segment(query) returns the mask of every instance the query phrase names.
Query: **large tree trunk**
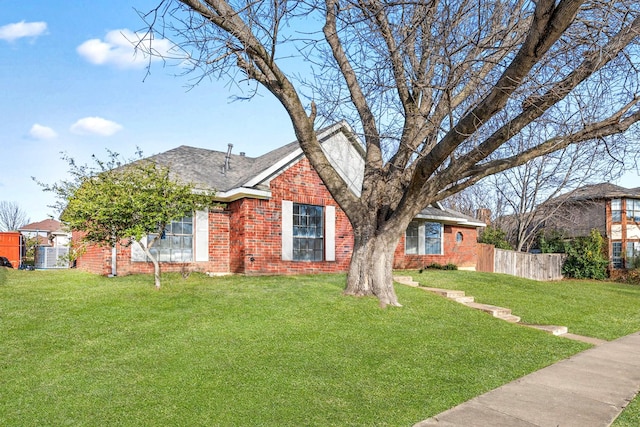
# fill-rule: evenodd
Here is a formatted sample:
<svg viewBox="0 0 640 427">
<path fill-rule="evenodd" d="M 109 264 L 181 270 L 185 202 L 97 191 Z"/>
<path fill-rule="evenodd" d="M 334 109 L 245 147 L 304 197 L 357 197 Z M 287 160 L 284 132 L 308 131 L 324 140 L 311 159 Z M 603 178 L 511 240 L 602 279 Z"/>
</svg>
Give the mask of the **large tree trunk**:
<svg viewBox="0 0 640 427">
<path fill-rule="evenodd" d="M 382 307 L 389 305 L 400 306 L 394 289 L 392 273 L 394 253 L 400 237 L 390 231 L 386 231 L 381 234 L 368 233 L 355 229 L 354 246 L 347 279 L 347 286 L 344 293 L 348 295 L 361 296 L 376 296 L 379 300 Z"/>
</svg>

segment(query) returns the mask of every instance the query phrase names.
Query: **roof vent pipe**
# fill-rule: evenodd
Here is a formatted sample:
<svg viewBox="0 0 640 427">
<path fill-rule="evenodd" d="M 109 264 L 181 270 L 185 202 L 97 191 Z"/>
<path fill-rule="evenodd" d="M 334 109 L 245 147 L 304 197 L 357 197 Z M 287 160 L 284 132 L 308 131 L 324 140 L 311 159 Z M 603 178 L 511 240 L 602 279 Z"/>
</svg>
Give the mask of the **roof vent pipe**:
<svg viewBox="0 0 640 427">
<path fill-rule="evenodd" d="M 233 146 L 233 144 L 228 144 L 228 149 L 225 157 L 224 164 L 222 168 L 222 173 L 226 175 L 226 171 L 230 169 L 230 159 L 231 153 Z"/>
</svg>

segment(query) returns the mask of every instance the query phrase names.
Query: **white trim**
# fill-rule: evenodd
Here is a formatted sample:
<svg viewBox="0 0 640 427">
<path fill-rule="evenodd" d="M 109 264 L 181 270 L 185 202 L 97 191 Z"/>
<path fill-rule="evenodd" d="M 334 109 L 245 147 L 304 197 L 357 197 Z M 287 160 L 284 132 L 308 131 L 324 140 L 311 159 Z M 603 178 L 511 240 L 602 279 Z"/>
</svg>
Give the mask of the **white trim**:
<svg viewBox="0 0 640 427">
<path fill-rule="evenodd" d="M 486 227 L 485 223 L 479 221 L 475 221 L 451 216 L 439 215 L 433 215 L 419 214 L 414 218 L 419 219 L 427 220 L 429 221 L 470 227 Z"/>
<path fill-rule="evenodd" d="M 282 200 L 282 228 L 281 232 L 282 244 L 282 252 L 281 256 L 283 261 L 293 261 L 293 201 Z"/>
<path fill-rule="evenodd" d="M 265 180 L 272 175 L 303 154 L 301 147 L 296 149 L 296 150 L 285 157 L 264 171 L 247 182 L 243 184 L 243 187 L 253 187 Z"/>
<path fill-rule="evenodd" d="M 422 221 L 418 223 L 418 255 L 425 255 L 426 249 L 425 251 L 426 242 L 426 238 L 425 223 L 426 222 Z"/>
<path fill-rule="evenodd" d="M 194 233 L 194 258 L 195 262 L 204 262 L 209 261 L 209 225 L 208 210 L 195 212 L 195 221 L 193 233 Z"/>
<path fill-rule="evenodd" d="M 324 239 L 325 245 L 325 261 L 336 261 L 335 230 L 335 225 L 336 221 L 335 206 L 324 206 L 325 214 L 325 235 Z"/>
<path fill-rule="evenodd" d="M 221 202 L 231 202 L 243 198 L 270 199 L 272 195 L 271 191 L 261 190 L 249 188 L 239 187 L 238 188 L 232 189 L 225 192 L 216 193 L 214 197 L 215 200 Z"/>
<path fill-rule="evenodd" d="M 261 183 L 274 174 L 283 169 L 297 158 L 303 156 L 303 152 L 301 148 L 297 148 L 292 152 L 258 175 L 243 184 L 242 187 L 253 187 Z M 360 145 L 359 147 L 357 142 L 353 142 L 349 135 L 355 135 L 352 129 L 344 119 L 330 127 L 317 136 L 317 140 L 320 142 L 321 146 L 325 139 L 331 136 L 335 133 L 344 128 L 346 130 L 345 134 L 350 142 L 355 146 L 359 148 L 360 152 L 364 155 L 364 151 Z M 331 161 L 329 157 L 326 158 Z"/>
</svg>

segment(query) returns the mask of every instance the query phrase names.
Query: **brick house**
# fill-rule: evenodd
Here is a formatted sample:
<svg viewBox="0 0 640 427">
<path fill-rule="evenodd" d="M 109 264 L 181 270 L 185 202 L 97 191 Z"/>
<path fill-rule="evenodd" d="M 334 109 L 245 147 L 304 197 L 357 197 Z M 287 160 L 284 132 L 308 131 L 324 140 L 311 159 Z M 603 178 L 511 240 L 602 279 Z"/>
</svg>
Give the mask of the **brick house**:
<svg viewBox="0 0 640 427">
<path fill-rule="evenodd" d="M 582 187 L 565 195 L 558 197 L 552 204 L 562 202 L 557 214 L 545 221 L 542 228 L 561 231 L 566 237 L 588 236 L 592 229 L 597 229 L 606 240 L 606 249 L 612 270 L 632 267 L 632 259 L 640 257 L 640 188 L 629 189 L 608 183 L 602 183 Z"/>
<path fill-rule="evenodd" d="M 250 158 L 241 153 L 222 152 L 183 146 L 153 156 L 148 159 L 168 166 L 177 179 L 195 184 L 197 188 L 214 189 L 220 206 L 173 222 L 163 239 L 152 248 L 159 256 L 163 271 L 180 271 L 184 269 L 213 273 L 276 274 L 331 272 L 347 271 L 353 246 L 352 229 L 346 216 L 336 203 L 302 152 L 296 141 L 256 158 Z M 395 268 L 419 268 L 434 262 L 442 264 L 453 263 L 462 268 L 474 269 L 477 261 L 477 228 L 485 225 L 480 221 L 437 205 L 426 208 L 411 224 L 395 251 Z M 318 132 L 318 137 L 329 160 L 354 192 L 360 192 L 364 165 L 362 145 L 345 122 L 341 122 Z M 122 246 L 112 249 L 91 246 L 77 261 L 77 268 L 100 274 L 127 274 L 153 271 L 152 263 L 148 262 L 141 247 L 135 244 L 128 247 Z"/>
</svg>

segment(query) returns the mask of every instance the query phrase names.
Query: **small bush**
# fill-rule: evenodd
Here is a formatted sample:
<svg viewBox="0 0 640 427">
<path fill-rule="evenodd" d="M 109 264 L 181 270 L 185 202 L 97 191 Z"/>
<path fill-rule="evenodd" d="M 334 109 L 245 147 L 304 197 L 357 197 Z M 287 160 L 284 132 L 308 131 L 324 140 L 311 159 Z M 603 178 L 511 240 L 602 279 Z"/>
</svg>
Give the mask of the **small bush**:
<svg viewBox="0 0 640 427">
<path fill-rule="evenodd" d="M 562 268 L 564 276 L 580 279 L 596 279 L 601 280 L 607 277 L 607 272 L 608 261 L 604 256 L 602 251 L 603 243 L 603 239 L 598 230 L 593 229 L 589 237 L 576 238 L 566 245 L 567 258 Z"/>
<path fill-rule="evenodd" d="M 454 263 L 449 263 L 445 265 L 440 264 L 436 262 L 433 262 L 419 270 L 419 272 L 423 272 L 422 271 L 427 269 L 442 270 L 456 270 L 458 269 L 457 265 L 453 264 Z"/>
<path fill-rule="evenodd" d="M 619 272 L 615 280 L 617 282 L 635 285 L 640 285 L 640 269 L 636 268 L 635 269 L 631 269 L 624 271 Z"/>
</svg>

